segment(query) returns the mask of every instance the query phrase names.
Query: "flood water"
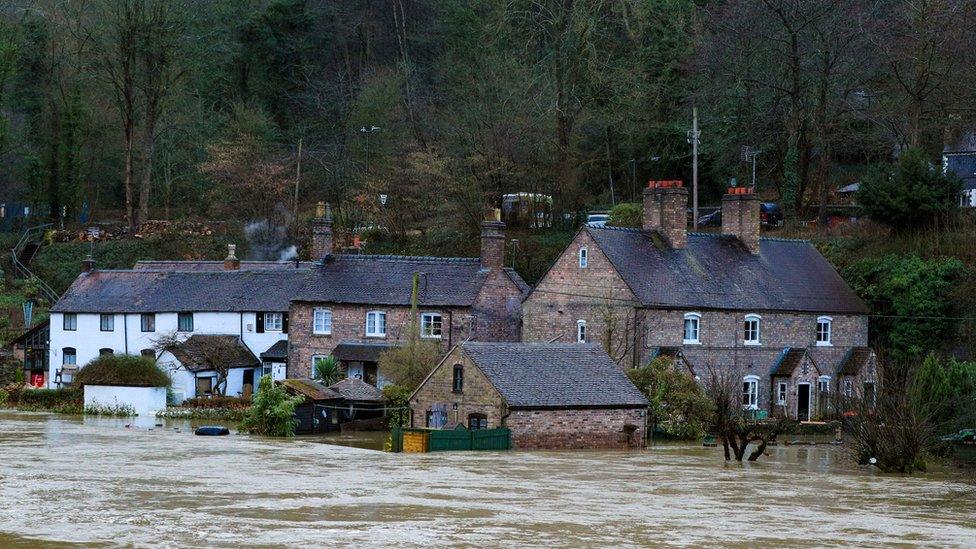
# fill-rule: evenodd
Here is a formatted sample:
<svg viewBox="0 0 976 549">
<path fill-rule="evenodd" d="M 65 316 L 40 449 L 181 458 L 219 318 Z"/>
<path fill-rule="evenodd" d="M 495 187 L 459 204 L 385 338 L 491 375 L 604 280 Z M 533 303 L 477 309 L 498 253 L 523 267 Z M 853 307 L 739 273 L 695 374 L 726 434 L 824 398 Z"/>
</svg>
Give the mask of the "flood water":
<svg viewBox="0 0 976 549">
<path fill-rule="evenodd" d="M 969 546 L 976 544 L 976 495 L 971 487 L 933 475 L 909 478 L 876 474 L 846 464 L 841 448 L 824 446 L 771 448 L 771 455 L 754 464 L 725 464 L 720 449 L 671 444 L 640 452 L 543 452 L 396 454 L 323 443 L 320 439 L 272 440 L 244 436 L 194 437 L 188 429 L 125 427 L 125 421 L 0 411 L 0 547 L 121 546 L 215 547 L 287 545 L 316 546 L 642 546 L 653 545 L 794 546 L 915 544 Z M 375 444 L 380 440 L 373 435 L 350 435 L 340 442 Z"/>
</svg>

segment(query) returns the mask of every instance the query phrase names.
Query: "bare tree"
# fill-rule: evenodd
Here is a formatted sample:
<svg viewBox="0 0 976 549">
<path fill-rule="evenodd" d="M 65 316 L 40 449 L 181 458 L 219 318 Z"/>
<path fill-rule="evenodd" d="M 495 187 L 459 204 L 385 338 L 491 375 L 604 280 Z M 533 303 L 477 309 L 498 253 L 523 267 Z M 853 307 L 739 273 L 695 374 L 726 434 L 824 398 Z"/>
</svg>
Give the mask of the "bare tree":
<svg viewBox="0 0 976 549">
<path fill-rule="evenodd" d="M 182 368 L 192 371 L 209 370 L 216 372 L 216 381 L 213 389 L 221 396 L 225 395 L 229 370 L 240 363 L 242 355 L 242 345 L 237 336 L 229 335 L 199 336 L 206 340 L 197 339 L 187 340 L 175 332 L 162 335 L 154 340 L 154 347 L 157 353 L 168 352 L 178 359 Z"/>
<path fill-rule="evenodd" d="M 730 461 L 733 457 L 737 461 L 743 461 L 749 444 L 756 444 L 755 448 L 749 456 L 747 461 L 755 461 L 764 454 L 769 443 L 779 435 L 789 432 L 794 426 L 794 422 L 782 415 L 763 420 L 755 419 L 749 411 L 742 405 L 739 381 L 733 370 L 716 367 L 708 367 L 709 376 L 706 385 L 706 392 L 715 407 L 711 427 L 715 434 L 721 437 L 726 461 Z"/>
</svg>

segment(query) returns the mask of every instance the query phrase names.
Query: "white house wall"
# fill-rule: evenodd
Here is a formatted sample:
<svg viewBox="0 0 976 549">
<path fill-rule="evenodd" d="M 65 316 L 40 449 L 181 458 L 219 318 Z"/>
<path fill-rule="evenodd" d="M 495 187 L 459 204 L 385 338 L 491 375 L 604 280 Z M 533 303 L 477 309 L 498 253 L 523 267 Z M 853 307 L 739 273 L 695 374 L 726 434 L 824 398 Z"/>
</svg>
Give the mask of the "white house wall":
<svg viewBox="0 0 976 549">
<path fill-rule="evenodd" d="M 152 349 L 160 336 L 172 334 L 177 329 L 177 313 L 156 313 L 154 332 L 141 332 L 141 314 L 115 314 L 114 331 L 106 332 L 100 331 L 100 314 L 77 314 L 77 331 L 63 331 L 63 313 L 52 313 L 50 321 L 50 369 L 48 379 L 49 387 L 57 387 L 54 381 L 57 370 L 63 366 L 63 349 L 67 347 L 76 349 L 76 363 L 80 368 L 98 356 L 100 349 L 109 348 L 116 354 L 139 355 L 143 349 Z M 279 331 L 256 333 L 256 312 L 194 312 L 194 332 L 184 334 L 188 337 L 194 334 L 221 335 L 239 335 L 257 358 L 277 341 L 287 339 L 287 335 Z M 237 388 L 232 391 L 229 385 L 227 395 L 236 396 L 241 390 L 240 383 L 242 370 L 236 369 Z"/>
</svg>

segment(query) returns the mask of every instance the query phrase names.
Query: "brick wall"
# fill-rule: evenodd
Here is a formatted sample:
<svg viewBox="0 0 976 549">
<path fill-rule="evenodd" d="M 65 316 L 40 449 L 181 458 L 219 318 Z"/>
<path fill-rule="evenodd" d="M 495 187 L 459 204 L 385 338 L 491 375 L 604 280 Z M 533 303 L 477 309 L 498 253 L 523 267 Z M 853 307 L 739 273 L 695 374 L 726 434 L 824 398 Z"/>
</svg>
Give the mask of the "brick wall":
<svg viewBox="0 0 976 549">
<path fill-rule="evenodd" d="M 507 418 L 506 425 L 512 432 L 513 447 L 517 449 L 540 449 L 544 448 L 561 449 L 612 448 L 640 447 L 644 438 L 645 417 L 642 417 L 642 410 L 632 409 L 571 409 L 569 410 L 513 410 Z M 629 439 L 624 434 L 624 425 L 632 425 L 638 427 Z"/>
<path fill-rule="evenodd" d="M 501 424 L 503 406 L 501 397 L 480 370 L 458 349 L 454 349 L 419 389 L 410 403 L 413 414 L 412 427 L 426 427 L 426 412 L 431 410 L 434 404 L 444 405 L 448 411 L 448 421 L 459 422 L 468 425 L 468 415 L 474 413 L 486 414 L 489 428 L 498 428 Z M 459 393 L 453 393 L 454 364 L 461 364 L 463 368 L 463 390 Z M 457 410 L 452 410 L 455 403 L 459 404 Z"/>
<path fill-rule="evenodd" d="M 547 341 L 557 336 L 561 342 L 576 342 L 577 322 L 583 319 L 586 323 L 587 341 L 605 346 L 609 335 L 611 357 L 624 367 L 633 367 L 633 345 L 641 338 L 635 337 L 635 330 L 642 333 L 640 326 L 642 317 L 633 294 L 586 231 L 581 231 L 557 259 L 549 271 L 522 305 L 522 337 L 524 341 Z M 579 268 L 578 252 L 585 247 L 588 253 L 587 268 Z"/>
</svg>

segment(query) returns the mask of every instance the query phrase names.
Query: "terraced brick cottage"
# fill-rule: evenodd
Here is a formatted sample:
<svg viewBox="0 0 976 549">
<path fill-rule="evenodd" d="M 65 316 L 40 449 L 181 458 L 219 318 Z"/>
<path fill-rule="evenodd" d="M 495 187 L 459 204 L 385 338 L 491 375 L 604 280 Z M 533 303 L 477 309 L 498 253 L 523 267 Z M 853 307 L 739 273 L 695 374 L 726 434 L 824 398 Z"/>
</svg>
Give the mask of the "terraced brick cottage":
<svg viewBox="0 0 976 549">
<path fill-rule="evenodd" d="M 784 412 L 801 419 L 813 418 L 828 401 L 831 391 L 866 392 L 874 389 L 874 359 L 868 345 L 868 309 L 824 258 L 808 241 L 760 237 L 759 199 L 748 189 L 734 189 L 722 199 L 722 234 L 687 232 L 688 190 L 680 186 L 656 186 L 644 190 L 642 229 L 583 227 L 523 303 L 523 340 L 546 341 L 558 336 L 562 341 L 595 342 L 605 346 L 614 360 L 624 369 L 642 365 L 659 355 L 677 357 L 702 379 L 711 368 L 730 370 L 742 381 L 743 407 Z"/>
<path fill-rule="evenodd" d="M 311 376 L 315 362 L 331 355 L 339 359 L 348 375 L 381 387 L 385 381 L 376 364 L 382 352 L 406 340 L 411 326 L 416 326 L 421 338 L 440 343 L 444 353 L 462 340 L 517 341 L 520 337 L 521 302 L 529 288 L 513 269 L 504 268 L 504 223 L 489 220 L 482 224 L 480 258 L 456 258 L 333 254 L 332 221 L 327 209 L 321 207 L 313 224 L 313 252 L 316 263 L 309 273 L 306 284 L 294 295 L 290 311 L 291 330 L 289 334 L 288 377 L 306 378 Z M 415 273 L 418 278 L 418 319 L 411 319 L 411 298 Z"/>
<path fill-rule="evenodd" d="M 624 448 L 640 445 L 644 439 L 647 400 L 599 346 L 590 344 L 554 343 L 502 343 L 462 342 L 448 354 L 411 396 L 412 426 L 451 429 L 461 425 L 469 429 L 510 428 L 514 448 Z"/>
</svg>

